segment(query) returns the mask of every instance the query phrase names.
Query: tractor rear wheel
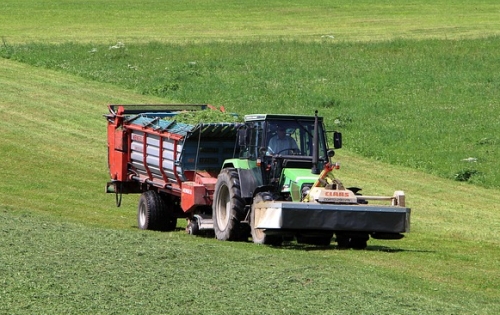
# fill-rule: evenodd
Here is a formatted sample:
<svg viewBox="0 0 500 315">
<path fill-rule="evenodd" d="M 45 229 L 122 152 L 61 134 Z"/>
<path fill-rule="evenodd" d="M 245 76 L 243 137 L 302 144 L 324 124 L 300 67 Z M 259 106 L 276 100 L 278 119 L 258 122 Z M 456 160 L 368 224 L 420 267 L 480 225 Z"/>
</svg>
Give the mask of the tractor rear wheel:
<svg viewBox="0 0 500 315">
<path fill-rule="evenodd" d="M 262 244 L 278 246 L 282 244 L 284 238 L 280 235 L 266 235 L 263 229 L 256 228 L 256 222 L 255 217 L 256 213 L 256 209 L 254 205 L 259 202 L 266 201 L 273 201 L 273 195 L 269 192 L 262 192 L 257 194 L 254 198 L 250 216 L 250 222 L 251 234 L 253 242 L 257 244 Z"/>
<path fill-rule="evenodd" d="M 222 170 L 218 177 L 214 193 L 214 201 L 212 206 L 213 210 L 213 220 L 214 230 L 216 238 L 220 240 L 237 241 L 248 239 L 248 226 L 244 226 L 241 222 L 245 217 L 245 202 L 241 196 L 239 174 L 234 168 L 228 168 Z"/>
</svg>

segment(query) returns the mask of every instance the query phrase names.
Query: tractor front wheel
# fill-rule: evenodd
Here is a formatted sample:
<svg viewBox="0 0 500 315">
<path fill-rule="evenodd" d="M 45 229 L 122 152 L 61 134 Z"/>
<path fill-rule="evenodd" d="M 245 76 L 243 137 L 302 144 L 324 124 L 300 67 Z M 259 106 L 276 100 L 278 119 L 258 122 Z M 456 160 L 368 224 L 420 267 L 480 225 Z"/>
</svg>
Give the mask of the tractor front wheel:
<svg viewBox="0 0 500 315">
<path fill-rule="evenodd" d="M 255 205 L 259 202 L 266 201 L 273 201 L 273 195 L 269 192 L 262 192 L 257 194 L 254 198 L 250 216 L 250 220 L 251 234 L 253 242 L 259 244 L 264 244 L 277 246 L 281 245 L 283 241 L 283 237 L 280 235 L 266 235 L 263 229 L 256 228 L 256 219 L 255 221 L 256 211 Z"/>
</svg>

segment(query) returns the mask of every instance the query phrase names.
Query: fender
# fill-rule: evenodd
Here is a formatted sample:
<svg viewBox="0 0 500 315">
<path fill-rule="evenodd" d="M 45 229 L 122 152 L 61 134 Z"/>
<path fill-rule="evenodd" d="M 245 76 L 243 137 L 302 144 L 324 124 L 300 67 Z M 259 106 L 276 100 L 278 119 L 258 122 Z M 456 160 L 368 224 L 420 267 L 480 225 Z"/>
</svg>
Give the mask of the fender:
<svg viewBox="0 0 500 315">
<path fill-rule="evenodd" d="M 253 198 L 255 191 L 258 187 L 263 186 L 263 182 L 262 177 L 261 170 L 258 166 L 254 168 L 246 169 L 237 168 L 240 181 L 241 197 L 246 198 Z"/>
</svg>

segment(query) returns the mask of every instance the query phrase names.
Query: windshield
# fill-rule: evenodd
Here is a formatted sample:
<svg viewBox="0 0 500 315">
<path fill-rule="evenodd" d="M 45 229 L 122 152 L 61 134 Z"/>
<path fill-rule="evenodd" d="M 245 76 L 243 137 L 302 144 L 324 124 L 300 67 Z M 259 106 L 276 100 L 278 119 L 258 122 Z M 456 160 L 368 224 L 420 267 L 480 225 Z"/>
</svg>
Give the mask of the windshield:
<svg viewBox="0 0 500 315">
<path fill-rule="evenodd" d="M 266 126 L 266 155 L 273 155 L 278 154 L 285 155 L 290 155 L 313 156 L 313 150 L 314 121 L 285 120 L 281 121 L 267 121 Z M 326 158 L 326 151 L 323 128 L 321 122 L 318 126 L 319 130 L 319 158 Z"/>
</svg>

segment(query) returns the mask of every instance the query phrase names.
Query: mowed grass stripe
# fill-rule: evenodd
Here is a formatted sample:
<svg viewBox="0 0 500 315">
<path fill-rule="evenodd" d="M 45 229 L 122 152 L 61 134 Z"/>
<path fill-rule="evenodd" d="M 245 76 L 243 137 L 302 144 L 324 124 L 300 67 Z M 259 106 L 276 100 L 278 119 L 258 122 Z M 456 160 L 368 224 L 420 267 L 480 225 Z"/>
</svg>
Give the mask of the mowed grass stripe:
<svg viewBox="0 0 500 315">
<path fill-rule="evenodd" d="M 3 255 L 0 259 L 5 276 L 2 280 L 5 295 L 0 309 L 23 313 L 41 312 L 74 314 L 86 311 L 105 313 L 110 309 L 119 314 L 144 312 L 144 305 L 148 306 L 147 314 L 162 313 L 167 305 L 169 314 L 204 314 L 208 313 L 231 314 L 236 311 L 241 314 L 261 314 L 263 308 L 267 314 L 315 314 L 318 310 L 335 314 L 390 314 L 402 312 L 406 314 L 468 313 L 493 314 L 498 308 L 495 292 L 490 289 L 474 290 L 457 279 L 450 283 L 453 273 L 440 276 L 425 268 L 412 269 L 395 262 L 420 255 L 420 265 L 434 256 L 444 258 L 437 252 L 419 250 L 385 251 L 352 251 L 318 250 L 311 247 L 301 248 L 286 247 L 281 249 L 250 244 L 220 242 L 212 239 L 194 238 L 177 232 L 163 233 L 103 229 L 63 222 L 54 222 L 47 217 L 0 211 L 0 234 L 10 237 L 0 245 Z M 375 265 L 376 261 L 392 261 L 392 266 L 387 267 Z M 259 300 L 259 307 L 250 307 L 255 301 Z"/>
<path fill-rule="evenodd" d="M 403 189 L 407 197 L 407 205 L 412 208 L 412 230 L 401 243 L 408 252 L 404 260 L 389 260 L 382 256 L 370 254 L 360 258 L 365 263 L 388 267 L 390 270 L 399 269 L 428 280 L 462 288 L 472 293 L 476 293 L 483 290 L 492 296 L 499 293 L 500 281 L 495 275 L 500 271 L 495 265 L 494 261 L 499 259 L 498 245 L 500 241 L 498 232 L 500 228 L 500 195 L 498 189 L 486 189 L 467 184 L 442 179 L 414 170 L 391 166 L 361 158 L 345 150 L 335 156 L 343 164 L 337 175 L 348 186 L 360 185 L 363 189 L 362 193 L 370 195 L 390 195 L 393 189 Z M 379 244 L 386 246 L 392 243 L 381 241 L 372 241 L 372 245 Z"/>
<path fill-rule="evenodd" d="M 153 41 L 171 42 L 264 39 L 279 38 L 312 41 L 332 37 L 340 41 L 373 41 L 400 38 L 424 39 L 433 38 L 458 39 L 465 38 L 479 38 L 500 33 L 498 18 L 499 3 L 494 0 L 485 0 L 470 2 L 460 0 L 442 1 L 420 0 L 409 3 L 396 3 L 389 1 L 362 0 L 354 2 L 346 0 L 332 1 L 325 0 L 317 1 L 305 0 L 285 2 L 279 0 L 261 1 L 213 0 L 172 1 L 154 0 L 138 3 L 132 0 L 109 1 L 95 0 L 82 1 L 68 0 L 50 1 L 20 0 L 2 0 L 2 25 L 0 35 L 13 43 L 24 43 L 29 41 L 62 42 L 73 41 L 106 43 L 120 41 L 146 42 Z"/>
</svg>

